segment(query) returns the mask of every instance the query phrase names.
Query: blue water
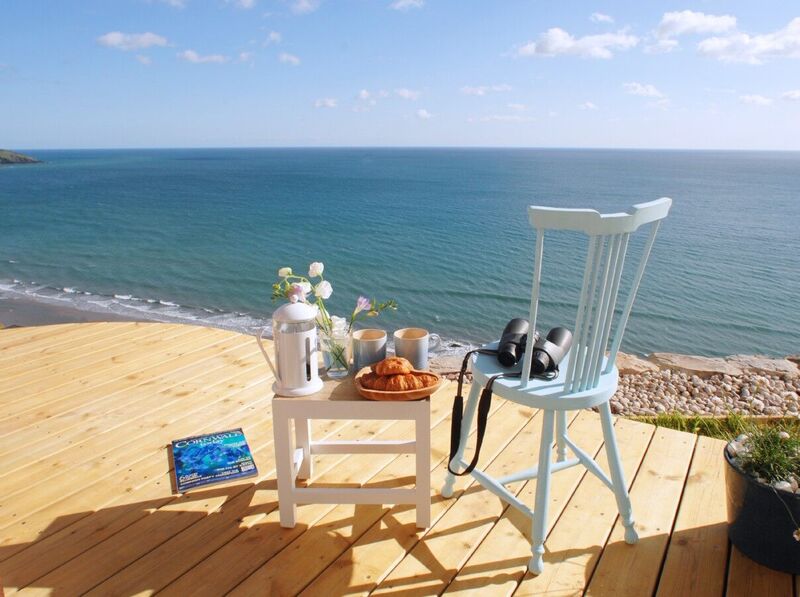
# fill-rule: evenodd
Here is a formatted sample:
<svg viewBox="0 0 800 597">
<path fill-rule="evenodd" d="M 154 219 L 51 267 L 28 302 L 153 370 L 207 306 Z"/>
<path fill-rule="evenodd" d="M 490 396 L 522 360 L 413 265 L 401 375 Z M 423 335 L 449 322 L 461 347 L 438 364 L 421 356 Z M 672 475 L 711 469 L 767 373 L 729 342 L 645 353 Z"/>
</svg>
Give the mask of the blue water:
<svg viewBox="0 0 800 597">
<path fill-rule="evenodd" d="M 526 205 L 539 204 L 617 211 L 664 195 L 674 198 L 673 210 L 661 228 L 622 347 L 631 352 L 671 351 L 713 355 L 752 353 L 779 355 L 800 352 L 800 323 L 797 300 L 800 289 L 800 153 L 486 149 L 181 149 L 177 150 L 31 151 L 46 164 L 0 167 L 0 297 L 28 296 L 34 299 L 167 320 L 197 320 L 240 330 L 263 324 L 273 309 L 269 289 L 281 265 L 304 271 L 311 260 L 323 261 L 334 290 L 330 310 L 345 315 L 359 293 L 398 300 L 400 310 L 372 322 L 391 330 L 408 325 L 425 326 L 452 341 L 475 343 L 496 337 L 509 318 L 527 313 L 534 235 L 527 222 Z M 580 273 L 578 237 L 546 243 L 541 327 L 573 323 Z"/>
</svg>

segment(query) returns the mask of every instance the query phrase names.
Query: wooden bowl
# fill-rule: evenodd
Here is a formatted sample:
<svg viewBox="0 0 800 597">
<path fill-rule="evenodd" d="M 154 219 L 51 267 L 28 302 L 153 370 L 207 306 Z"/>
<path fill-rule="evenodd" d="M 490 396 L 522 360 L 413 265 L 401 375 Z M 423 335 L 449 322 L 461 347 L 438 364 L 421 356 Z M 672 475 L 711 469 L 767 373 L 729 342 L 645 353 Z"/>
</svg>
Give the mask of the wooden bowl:
<svg viewBox="0 0 800 597">
<path fill-rule="evenodd" d="M 438 375 L 429 371 L 416 371 L 436 376 L 437 382 L 433 385 L 419 389 L 404 391 L 387 391 L 368 389 L 361 385 L 361 377 L 365 374 L 371 371 L 370 367 L 365 367 L 357 373 L 354 379 L 354 383 L 357 390 L 361 396 L 370 400 L 381 401 L 404 401 L 419 400 L 428 397 L 438 390 L 442 384 L 442 378 Z"/>
</svg>

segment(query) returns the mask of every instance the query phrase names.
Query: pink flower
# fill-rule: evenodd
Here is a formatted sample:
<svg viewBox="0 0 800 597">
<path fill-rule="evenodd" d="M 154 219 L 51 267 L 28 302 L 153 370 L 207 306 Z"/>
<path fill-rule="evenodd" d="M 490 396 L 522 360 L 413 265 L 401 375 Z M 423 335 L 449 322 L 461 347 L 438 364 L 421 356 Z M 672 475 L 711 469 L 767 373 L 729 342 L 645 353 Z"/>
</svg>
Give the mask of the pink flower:
<svg viewBox="0 0 800 597">
<path fill-rule="evenodd" d="M 308 275 L 312 278 L 321 276 L 324 270 L 324 264 L 320 262 L 312 262 L 309 267 L 309 271 Z"/>
<path fill-rule="evenodd" d="M 355 310 L 354 308 L 353 317 L 354 317 L 363 311 L 371 308 L 371 302 L 368 298 L 363 296 L 359 296 L 357 300 Z"/>
<path fill-rule="evenodd" d="M 295 283 L 297 284 L 292 284 L 287 293 L 287 297 L 291 303 L 295 303 L 305 301 L 306 297 L 306 292 L 302 285 Z"/>
<path fill-rule="evenodd" d="M 315 296 L 324 300 L 327 300 L 331 296 L 332 292 L 332 288 L 331 284 L 327 281 L 322 281 L 315 287 L 314 292 Z"/>
</svg>

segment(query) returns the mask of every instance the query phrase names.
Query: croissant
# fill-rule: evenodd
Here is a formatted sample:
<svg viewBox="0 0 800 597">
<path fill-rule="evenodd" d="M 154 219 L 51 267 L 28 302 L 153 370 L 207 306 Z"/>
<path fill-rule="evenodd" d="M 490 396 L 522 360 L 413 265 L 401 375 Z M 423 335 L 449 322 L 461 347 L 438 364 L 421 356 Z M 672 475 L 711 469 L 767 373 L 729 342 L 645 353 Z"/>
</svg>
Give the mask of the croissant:
<svg viewBox="0 0 800 597">
<path fill-rule="evenodd" d="M 438 378 L 434 375 L 429 373 L 419 372 L 415 372 L 414 375 L 416 379 L 420 382 L 422 388 L 429 387 L 434 385 L 438 382 Z"/>
<path fill-rule="evenodd" d="M 420 380 L 414 374 L 407 374 L 403 375 L 395 375 L 387 377 L 386 388 L 387 391 L 406 391 L 418 389 L 422 387 Z"/>
<path fill-rule="evenodd" d="M 360 382 L 362 386 L 368 389 L 378 389 L 374 386 L 376 386 L 377 380 L 380 379 L 374 372 L 369 372 L 360 377 Z"/>
<path fill-rule="evenodd" d="M 405 358 L 395 356 L 387 358 L 375 364 L 372 368 L 373 372 L 380 376 L 404 374 L 410 374 L 413 370 L 412 364 Z"/>
<path fill-rule="evenodd" d="M 411 363 L 406 359 L 398 357 L 390 357 L 372 366 L 372 371 L 363 374 L 360 379 L 360 383 L 364 388 L 382 391 L 408 391 L 427 388 L 438 384 L 438 378 L 435 374 L 413 370 Z"/>
</svg>

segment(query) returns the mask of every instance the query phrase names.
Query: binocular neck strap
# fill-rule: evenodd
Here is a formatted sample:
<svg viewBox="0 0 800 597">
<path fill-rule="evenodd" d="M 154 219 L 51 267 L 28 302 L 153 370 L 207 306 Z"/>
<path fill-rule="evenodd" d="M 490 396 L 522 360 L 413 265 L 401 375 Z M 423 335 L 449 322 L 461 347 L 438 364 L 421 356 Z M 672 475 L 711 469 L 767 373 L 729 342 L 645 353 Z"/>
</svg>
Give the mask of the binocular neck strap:
<svg viewBox="0 0 800 597">
<path fill-rule="evenodd" d="M 474 354 L 483 354 L 496 355 L 498 351 L 489 349 L 477 349 L 468 352 L 464 358 L 458 379 L 457 392 L 453 405 L 451 431 L 450 452 L 448 462 L 448 471 L 457 476 L 463 476 L 472 472 L 478 463 L 491 405 L 493 389 L 493 383 L 500 378 L 516 378 L 521 377 L 521 373 L 503 373 L 490 378 L 481 393 L 477 410 L 477 433 L 475 453 L 471 462 L 462 472 L 458 472 L 452 468 L 459 465 L 453 462 L 458 452 L 461 440 L 464 402 L 462 393 L 464 379 L 470 358 Z M 558 376 L 558 366 L 554 370 L 536 377 L 542 379 L 553 379 Z"/>
<path fill-rule="evenodd" d="M 497 354 L 497 351 L 488 349 L 477 349 L 467 353 L 464 358 L 458 379 L 457 394 L 453 403 L 450 451 L 448 462 L 448 471 L 457 476 L 470 474 L 477 464 L 484 436 L 491 404 L 493 382 L 500 376 L 496 376 L 490 379 L 486 386 L 482 391 L 478 406 L 477 439 L 474 457 L 465 470 L 457 473 L 452 467 L 458 463 L 453 463 L 459 448 L 461 438 L 463 414 L 463 383 L 469 361 L 473 354 Z"/>
</svg>

